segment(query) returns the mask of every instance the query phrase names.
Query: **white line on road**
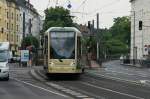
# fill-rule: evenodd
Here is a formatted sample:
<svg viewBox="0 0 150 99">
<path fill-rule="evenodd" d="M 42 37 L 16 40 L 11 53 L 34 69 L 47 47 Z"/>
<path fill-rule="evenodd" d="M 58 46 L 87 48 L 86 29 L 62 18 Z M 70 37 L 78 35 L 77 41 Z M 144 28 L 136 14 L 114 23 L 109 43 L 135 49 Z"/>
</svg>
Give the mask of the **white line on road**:
<svg viewBox="0 0 150 99">
<path fill-rule="evenodd" d="M 24 81 L 19 80 L 15 78 L 10 78 L 12 79 L 25 84 L 28 85 L 29 85 L 36 88 L 43 90 L 47 92 L 51 93 L 64 97 L 68 98 L 70 97 L 63 94 L 52 91 L 49 90 L 38 86 L 32 84 Z"/>
<path fill-rule="evenodd" d="M 106 71 L 116 73 L 128 75 L 132 76 L 136 74 L 132 74 L 123 72 L 116 71 L 109 69 L 105 69 Z"/>
<path fill-rule="evenodd" d="M 100 89 L 108 91 L 122 95 L 127 96 L 133 98 L 139 99 L 143 99 L 145 98 L 135 96 L 133 95 L 128 94 L 124 93 L 123 93 L 109 89 L 97 86 L 87 83 L 83 82 L 80 82 L 86 85 Z"/>
<path fill-rule="evenodd" d="M 93 74 L 98 76 L 101 77 L 108 78 L 109 79 L 122 81 L 126 82 L 130 82 L 136 84 L 140 85 L 139 84 L 139 82 L 137 81 L 135 81 L 124 79 L 117 77 L 107 76 L 102 74 L 98 74 L 93 72 L 89 72 L 89 74 Z"/>
</svg>

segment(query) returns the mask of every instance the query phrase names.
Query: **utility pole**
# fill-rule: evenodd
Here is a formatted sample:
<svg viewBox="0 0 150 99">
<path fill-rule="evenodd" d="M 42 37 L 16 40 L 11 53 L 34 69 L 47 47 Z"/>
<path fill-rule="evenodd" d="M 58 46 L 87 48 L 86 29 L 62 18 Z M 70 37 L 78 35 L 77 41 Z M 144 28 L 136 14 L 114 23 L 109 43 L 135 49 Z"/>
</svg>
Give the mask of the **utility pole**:
<svg viewBox="0 0 150 99">
<path fill-rule="evenodd" d="M 58 5 L 58 0 L 56 0 L 56 4 L 55 7 L 59 6 Z"/>
<path fill-rule="evenodd" d="M 95 24 L 95 20 L 92 20 L 92 31 L 94 37 L 94 30 Z"/>
<path fill-rule="evenodd" d="M 133 27 L 134 25 L 133 32 L 133 63 L 135 66 L 135 54 L 136 50 L 135 43 L 135 11 L 133 11 L 134 23 Z"/>
<path fill-rule="evenodd" d="M 97 34 L 99 30 L 99 13 L 97 13 Z M 99 60 L 99 41 L 97 41 L 97 60 Z"/>
<path fill-rule="evenodd" d="M 23 41 L 25 37 L 25 27 L 26 29 L 25 22 L 25 12 L 23 12 L 23 33 L 22 37 Z M 24 45 L 22 45 L 23 50 L 24 49 Z"/>
</svg>

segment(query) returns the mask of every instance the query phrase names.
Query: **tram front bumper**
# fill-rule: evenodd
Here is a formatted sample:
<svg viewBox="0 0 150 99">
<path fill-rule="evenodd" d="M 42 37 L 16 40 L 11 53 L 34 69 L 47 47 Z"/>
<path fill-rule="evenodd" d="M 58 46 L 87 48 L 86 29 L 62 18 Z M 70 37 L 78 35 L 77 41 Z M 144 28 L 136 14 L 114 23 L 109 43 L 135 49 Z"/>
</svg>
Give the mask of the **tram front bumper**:
<svg viewBox="0 0 150 99">
<path fill-rule="evenodd" d="M 49 73 L 69 73 L 67 74 L 72 73 L 78 73 L 76 74 L 81 73 L 82 73 L 82 69 L 76 69 L 76 67 L 60 67 L 54 66 L 56 67 L 49 67 L 48 70 Z"/>
</svg>

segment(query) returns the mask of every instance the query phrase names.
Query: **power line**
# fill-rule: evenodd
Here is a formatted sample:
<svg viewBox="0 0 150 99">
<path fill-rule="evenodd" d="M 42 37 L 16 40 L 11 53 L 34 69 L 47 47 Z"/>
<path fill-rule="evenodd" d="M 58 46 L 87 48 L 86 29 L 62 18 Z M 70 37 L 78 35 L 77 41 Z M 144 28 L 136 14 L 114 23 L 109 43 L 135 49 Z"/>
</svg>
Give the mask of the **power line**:
<svg viewBox="0 0 150 99">
<path fill-rule="evenodd" d="M 46 8 L 48 9 L 49 6 L 51 2 L 51 0 L 49 0 Z"/>
<path fill-rule="evenodd" d="M 83 5 L 85 4 L 87 0 L 84 0 L 81 4 L 76 10 L 79 10 L 82 6 Z"/>
<path fill-rule="evenodd" d="M 92 14 L 99 10 L 104 8 L 105 6 L 105 8 L 108 7 L 113 6 L 111 5 L 116 4 L 117 1 L 117 3 L 121 1 L 122 0 L 118 0 L 114 1 L 105 5 L 100 8 L 98 8 L 88 13 L 91 14 Z"/>
</svg>

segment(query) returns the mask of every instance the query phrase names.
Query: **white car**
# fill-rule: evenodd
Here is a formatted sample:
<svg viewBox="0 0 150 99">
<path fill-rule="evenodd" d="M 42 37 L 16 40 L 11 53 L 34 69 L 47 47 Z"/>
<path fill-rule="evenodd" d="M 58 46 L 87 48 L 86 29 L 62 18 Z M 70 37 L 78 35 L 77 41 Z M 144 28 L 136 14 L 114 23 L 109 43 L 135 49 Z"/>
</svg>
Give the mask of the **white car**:
<svg viewBox="0 0 150 99">
<path fill-rule="evenodd" d="M 10 80 L 9 79 L 9 42 L 0 42 L 0 79 Z"/>
<path fill-rule="evenodd" d="M 1 62 L 0 60 L 0 78 L 8 81 L 9 79 L 9 67 L 7 62 Z"/>
</svg>

